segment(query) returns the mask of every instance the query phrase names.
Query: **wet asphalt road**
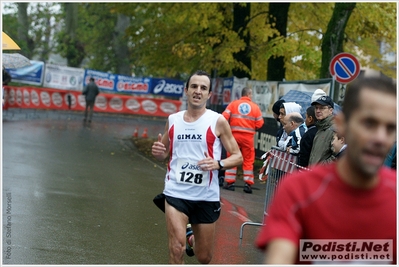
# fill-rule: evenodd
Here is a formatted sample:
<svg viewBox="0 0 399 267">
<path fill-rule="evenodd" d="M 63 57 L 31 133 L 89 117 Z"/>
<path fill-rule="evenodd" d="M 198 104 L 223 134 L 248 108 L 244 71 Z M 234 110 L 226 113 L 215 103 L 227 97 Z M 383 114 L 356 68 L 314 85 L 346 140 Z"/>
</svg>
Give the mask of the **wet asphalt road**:
<svg viewBox="0 0 399 267">
<path fill-rule="evenodd" d="M 135 128 L 139 127 L 139 135 L 147 127 L 149 137 L 156 137 L 159 132 L 163 132 L 165 119 L 147 118 L 96 113 L 90 126 L 82 124 L 82 112 L 11 109 L 3 113 L 2 136 L 3 141 L 2 145 L 3 257 L 2 264 L 167 264 L 168 256 L 165 220 L 162 212 L 158 210 L 152 202 L 152 198 L 163 190 L 164 167 L 142 156 L 133 145 L 131 138 Z M 263 259 L 262 253 L 254 247 L 254 240 L 260 228 L 256 226 L 246 226 L 241 244 L 239 236 L 241 224 L 245 221 L 261 222 L 263 213 L 265 185 L 256 183 L 253 194 L 245 194 L 242 190 L 243 181 L 239 181 L 235 192 L 222 190 L 222 214 L 217 223 L 217 234 L 215 246 L 215 254 L 211 264 L 261 264 Z M 186 257 L 185 261 L 189 264 L 197 264 L 195 257 Z"/>
</svg>

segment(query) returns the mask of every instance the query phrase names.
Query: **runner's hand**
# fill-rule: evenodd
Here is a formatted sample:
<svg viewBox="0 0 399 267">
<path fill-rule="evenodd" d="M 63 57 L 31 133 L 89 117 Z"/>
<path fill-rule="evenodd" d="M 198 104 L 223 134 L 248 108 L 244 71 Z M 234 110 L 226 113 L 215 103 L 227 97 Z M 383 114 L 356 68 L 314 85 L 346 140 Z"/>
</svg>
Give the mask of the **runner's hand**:
<svg viewBox="0 0 399 267">
<path fill-rule="evenodd" d="M 204 172 L 205 171 L 209 171 L 219 169 L 219 167 L 218 162 L 211 157 L 209 155 L 207 152 L 204 152 L 205 159 L 200 160 L 198 163 L 198 164 Z"/>
<path fill-rule="evenodd" d="M 162 140 L 162 135 L 163 134 L 159 133 L 158 138 L 158 140 L 153 143 L 152 148 L 152 155 L 158 159 L 159 159 L 163 160 L 160 157 L 165 155 L 166 149 L 165 145 L 161 142 Z"/>
</svg>

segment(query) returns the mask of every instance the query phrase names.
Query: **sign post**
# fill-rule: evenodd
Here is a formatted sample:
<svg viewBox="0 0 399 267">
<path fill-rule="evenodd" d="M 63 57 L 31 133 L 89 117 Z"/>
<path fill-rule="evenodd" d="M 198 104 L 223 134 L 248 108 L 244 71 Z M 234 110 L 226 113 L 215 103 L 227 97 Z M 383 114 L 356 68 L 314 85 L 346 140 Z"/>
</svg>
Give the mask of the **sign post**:
<svg viewBox="0 0 399 267">
<path fill-rule="evenodd" d="M 334 97 L 334 91 L 335 87 L 334 80 L 342 84 L 346 84 L 356 79 L 360 72 L 360 64 L 356 57 L 351 54 L 347 53 L 339 53 L 331 60 L 329 69 L 331 74 L 333 78 L 332 93 L 332 97 Z"/>
</svg>

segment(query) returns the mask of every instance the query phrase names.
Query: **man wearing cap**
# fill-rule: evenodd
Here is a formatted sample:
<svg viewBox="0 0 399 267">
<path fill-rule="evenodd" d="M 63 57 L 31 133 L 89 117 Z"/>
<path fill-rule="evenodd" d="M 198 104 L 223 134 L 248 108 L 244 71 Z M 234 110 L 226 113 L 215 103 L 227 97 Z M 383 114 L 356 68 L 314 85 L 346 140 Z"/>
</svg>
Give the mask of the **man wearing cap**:
<svg viewBox="0 0 399 267">
<path fill-rule="evenodd" d="M 331 143 L 333 139 L 333 131 L 329 130 L 333 123 L 333 112 L 334 104 L 332 100 L 329 96 L 322 96 L 310 104 L 315 107 L 315 115 L 317 120 L 316 125 L 317 129 L 318 129 L 313 141 L 313 144 L 309 160 L 309 166 L 314 164 L 321 163 L 325 163 L 333 161 L 335 158 L 331 150 Z"/>
</svg>

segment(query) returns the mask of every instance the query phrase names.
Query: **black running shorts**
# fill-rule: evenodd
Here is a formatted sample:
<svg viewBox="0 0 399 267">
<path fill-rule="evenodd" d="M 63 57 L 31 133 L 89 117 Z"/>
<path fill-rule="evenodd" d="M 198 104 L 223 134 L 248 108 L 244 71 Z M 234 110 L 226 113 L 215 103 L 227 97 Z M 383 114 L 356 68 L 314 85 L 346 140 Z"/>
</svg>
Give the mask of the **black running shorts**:
<svg viewBox="0 0 399 267">
<path fill-rule="evenodd" d="M 219 201 L 214 202 L 202 201 L 194 201 L 181 199 L 168 196 L 165 196 L 168 204 L 187 215 L 189 219 L 189 223 L 194 224 L 209 223 L 213 223 L 220 217 L 221 206 Z"/>
</svg>

